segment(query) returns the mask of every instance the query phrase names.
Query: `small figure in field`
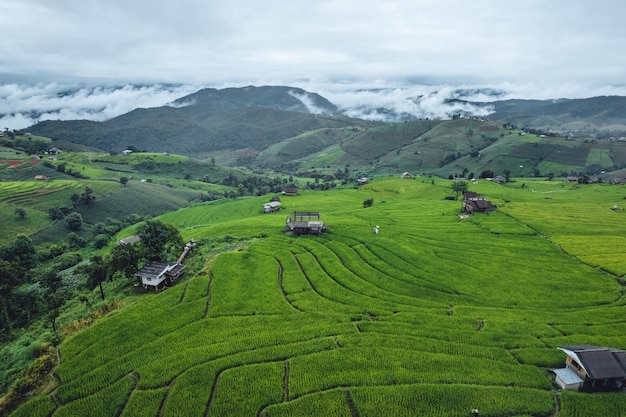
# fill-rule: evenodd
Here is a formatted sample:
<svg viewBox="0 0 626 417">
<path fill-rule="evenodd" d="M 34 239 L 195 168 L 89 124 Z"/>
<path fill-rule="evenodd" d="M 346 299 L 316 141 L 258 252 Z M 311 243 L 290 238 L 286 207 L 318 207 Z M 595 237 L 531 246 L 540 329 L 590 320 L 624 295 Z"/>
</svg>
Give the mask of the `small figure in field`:
<svg viewBox="0 0 626 417">
<path fill-rule="evenodd" d="M 378 234 L 379 230 L 379 226 L 378 225 L 374 227 L 373 230 L 375 234 Z"/>
</svg>

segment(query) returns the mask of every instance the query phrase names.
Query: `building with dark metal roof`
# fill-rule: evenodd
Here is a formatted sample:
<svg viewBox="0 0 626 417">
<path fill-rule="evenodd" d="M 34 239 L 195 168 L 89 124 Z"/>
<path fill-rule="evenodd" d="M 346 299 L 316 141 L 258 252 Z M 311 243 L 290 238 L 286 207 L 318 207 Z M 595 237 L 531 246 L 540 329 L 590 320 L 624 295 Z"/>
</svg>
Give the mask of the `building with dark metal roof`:
<svg viewBox="0 0 626 417">
<path fill-rule="evenodd" d="M 173 284 L 180 276 L 185 266 L 182 265 L 176 262 L 162 262 L 150 261 L 134 275 L 141 278 L 144 289 L 152 288 L 157 289 L 164 287 L 164 286 Z"/>
<path fill-rule="evenodd" d="M 626 377 L 626 351 L 617 349 L 592 345 L 575 345 L 557 347 L 567 354 L 566 365 L 565 369 L 554 370 L 556 377 L 555 381 L 562 389 L 577 389 L 583 391 L 622 391 Z"/>
</svg>

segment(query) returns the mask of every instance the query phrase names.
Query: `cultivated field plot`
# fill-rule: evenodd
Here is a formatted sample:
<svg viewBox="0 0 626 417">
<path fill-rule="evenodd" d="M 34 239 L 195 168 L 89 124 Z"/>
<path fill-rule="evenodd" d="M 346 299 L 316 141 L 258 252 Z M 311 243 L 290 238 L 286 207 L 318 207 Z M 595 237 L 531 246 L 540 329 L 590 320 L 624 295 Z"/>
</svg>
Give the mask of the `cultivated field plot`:
<svg viewBox="0 0 626 417">
<path fill-rule="evenodd" d="M 610 203 L 626 196 L 626 187 L 597 185 L 577 189 L 547 182 L 523 188 L 483 182 L 469 187 L 499 205 L 498 211 L 459 219 L 460 202 L 443 199 L 452 193 L 448 181 L 377 179 L 363 188 L 306 193 L 282 201 L 291 209 L 319 211 L 331 231 L 318 237 L 282 235 L 287 210 L 262 215 L 260 198 L 204 204 L 160 217 L 200 243 L 224 235 L 247 239 L 248 245 L 213 258 L 203 273 L 106 318 L 67 339 L 60 347 L 61 363 L 55 372 L 61 383 L 54 392 L 25 404 L 14 415 L 18 416 L 468 416 L 477 408 L 482 416 L 617 416 L 626 414 L 626 394 L 586 394 L 556 391 L 551 369 L 563 367 L 566 356 L 556 349 L 557 345 L 594 344 L 626 349 L 626 307 L 620 282 L 624 269 L 626 215 L 610 210 Z M 604 238 L 611 244 L 583 246 L 583 242 Z M 373 206 L 363 209 L 362 200 L 374 198 Z"/>
</svg>

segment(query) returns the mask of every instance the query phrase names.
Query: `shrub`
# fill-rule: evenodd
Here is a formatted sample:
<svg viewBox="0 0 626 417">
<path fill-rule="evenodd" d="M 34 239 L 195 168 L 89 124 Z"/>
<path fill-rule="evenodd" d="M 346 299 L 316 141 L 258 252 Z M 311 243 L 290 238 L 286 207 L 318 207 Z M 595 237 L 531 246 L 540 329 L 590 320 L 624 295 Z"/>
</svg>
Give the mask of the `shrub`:
<svg viewBox="0 0 626 417">
<path fill-rule="evenodd" d="M 82 215 L 77 212 L 73 212 L 68 215 L 66 219 L 67 223 L 69 229 L 73 231 L 78 231 L 82 229 L 83 223 Z"/>
<path fill-rule="evenodd" d="M 110 237 L 106 234 L 100 234 L 95 237 L 94 242 L 94 248 L 99 249 L 105 247 L 108 243 L 110 239 Z"/>
<path fill-rule="evenodd" d="M 71 267 L 76 265 L 82 261 L 82 256 L 77 252 L 68 252 L 70 253 L 65 253 L 59 256 L 54 260 L 53 265 L 56 270 L 63 270 Z"/>
</svg>

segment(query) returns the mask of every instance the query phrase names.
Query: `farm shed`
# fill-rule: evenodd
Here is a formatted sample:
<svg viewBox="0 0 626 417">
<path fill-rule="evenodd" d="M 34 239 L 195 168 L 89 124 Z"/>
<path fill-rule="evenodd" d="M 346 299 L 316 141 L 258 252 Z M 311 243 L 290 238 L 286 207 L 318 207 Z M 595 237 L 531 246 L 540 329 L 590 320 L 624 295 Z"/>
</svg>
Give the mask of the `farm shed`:
<svg viewBox="0 0 626 417">
<path fill-rule="evenodd" d="M 306 234 L 319 235 L 326 231 L 326 227 L 320 218 L 320 214 L 317 212 L 294 212 L 286 219 L 286 225 L 284 229 L 285 233 L 301 235 Z"/>
<path fill-rule="evenodd" d="M 465 211 L 471 214 L 477 212 L 489 212 L 495 210 L 495 206 L 488 200 L 481 198 L 475 198 L 477 199 L 472 199 L 468 201 L 465 201 Z"/>
<path fill-rule="evenodd" d="M 160 262 L 152 261 L 147 263 L 144 267 L 137 271 L 136 276 L 140 277 L 145 290 L 151 288 L 157 289 L 166 285 L 174 283 L 182 274 L 182 270 L 186 267 L 176 262 Z"/>
<path fill-rule="evenodd" d="M 603 391 L 623 391 L 626 374 L 626 351 L 592 345 L 561 346 L 557 348 L 567 354 L 566 368 L 554 370 L 556 377 L 555 382 L 563 389 L 575 389 L 588 392 Z"/>
<path fill-rule="evenodd" d="M 272 202 L 265 203 L 264 206 L 264 211 L 265 213 L 269 213 L 277 211 L 280 209 L 281 203 L 278 201 L 270 201 Z"/>
<path fill-rule="evenodd" d="M 283 189 L 282 194 L 286 196 L 296 196 L 298 192 L 298 189 L 295 187 L 287 187 Z"/>
<path fill-rule="evenodd" d="M 141 240 L 139 236 L 135 235 L 132 236 L 118 240 L 117 244 L 120 245 L 124 245 L 128 244 L 135 243 Z"/>
<path fill-rule="evenodd" d="M 357 185 L 363 185 L 369 182 L 370 181 L 369 178 L 365 177 L 364 177 L 357 179 Z"/>
<path fill-rule="evenodd" d="M 466 202 L 479 199 L 479 197 L 478 193 L 470 191 L 467 191 L 463 193 L 463 201 Z"/>
</svg>

